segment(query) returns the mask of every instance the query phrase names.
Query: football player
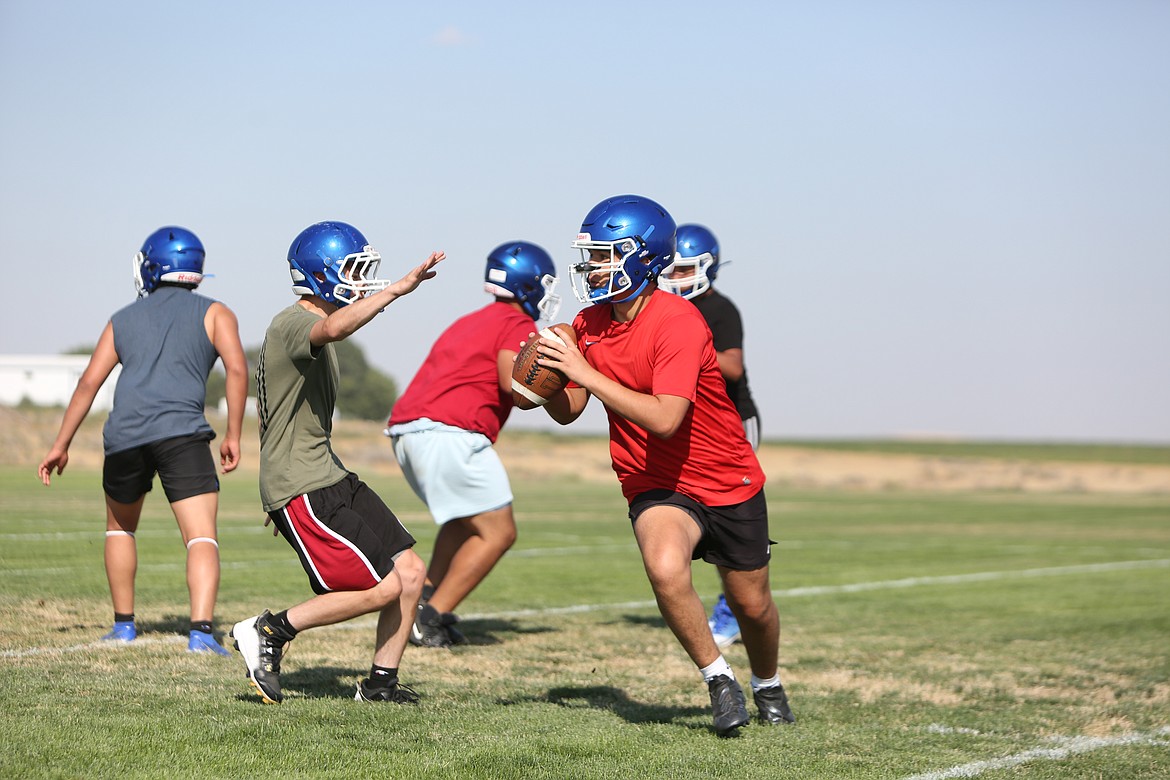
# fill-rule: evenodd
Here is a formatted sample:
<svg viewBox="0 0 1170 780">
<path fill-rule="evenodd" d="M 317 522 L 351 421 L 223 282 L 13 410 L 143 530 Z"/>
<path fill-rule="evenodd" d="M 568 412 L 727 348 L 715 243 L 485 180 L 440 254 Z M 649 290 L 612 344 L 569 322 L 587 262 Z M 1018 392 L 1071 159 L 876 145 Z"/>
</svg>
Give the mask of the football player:
<svg viewBox="0 0 1170 780">
<path fill-rule="evenodd" d="M 722 266 L 718 241 L 710 229 L 698 224 L 678 225 L 676 236 L 677 245 L 674 263 L 660 275 L 659 284 L 661 288 L 692 301 L 700 311 L 712 332 L 719 368 L 726 383 L 728 394 L 735 405 L 741 419 L 746 437 L 754 450 L 758 450 L 760 434 L 759 416 L 750 392 L 743 356 L 743 327 L 741 315 L 733 302 L 714 288 L 713 284 Z M 718 646 L 723 649 L 732 645 L 740 636 L 738 621 L 721 592 L 707 621 Z"/>
<path fill-rule="evenodd" d="M 513 360 L 536 320 L 554 319 L 561 300 L 554 291 L 557 280 L 553 260 L 543 248 L 525 241 L 511 241 L 494 248 L 487 256 L 484 285 L 494 302 L 456 320 L 439 336 L 415 377 L 394 406 L 385 433 L 391 437 L 394 453 L 410 486 L 428 508 L 439 527 L 410 641 L 418 646 L 445 647 L 466 641 L 455 626 L 454 610 L 487 575 L 517 539 L 509 478 L 493 446 L 512 409 L 511 376 Z"/>
<path fill-rule="evenodd" d="M 226 371 L 227 430 L 219 449 L 223 473 L 234 471 L 240 461 L 240 437 L 247 390 L 247 365 L 235 315 L 227 306 L 193 292 L 203 280 L 205 249 L 196 235 L 183 227 L 167 226 L 149 235 L 132 265 L 139 300 L 116 312 L 107 324 L 67 408 L 55 443 L 38 468 L 41 481 L 48 486 L 53 469 L 60 475 L 67 465 L 70 444 L 102 385 L 119 362 L 122 366 L 111 411 L 103 432 L 104 446 L 103 485 L 106 507 L 105 563 L 114 609 L 114 625 L 102 639 L 129 642 L 137 638 L 135 615 L 136 534 L 145 498 L 157 472 L 187 548 L 187 578 L 191 609 L 188 651 L 229 654 L 213 636 L 213 615 L 221 573 L 216 528 L 219 484 L 209 443 L 216 435 L 204 416 L 207 377 L 218 358 Z"/>
<path fill-rule="evenodd" d="M 333 343 L 348 338 L 391 304 L 437 274 L 433 269 L 446 256 L 438 251 L 395 283 L 376 277 L 380 256 L 358 230 L 343 222 L 321 222 L 304 229 L 289 246 L 288 261 L 297 301 L 274 316 L 263 341 L 256 373 L 260 432 L 260 494 L 268 519 L 295 550 L 317 596 L 273 615 L 268 610 L 235 624 L 231 632 L 246 664 L 248 678 L 266 703 L 279 703 L 283 698 L 279 669 L 286 645 L 302 630 L 344 621 L 371 612 L 379 612 L 370 677 L 358 682 L 355 700 L 372 702 L 417 703 L 419 694 L 398 680 L 398 669 L 423 583 L 425 566 L 413 549 L 414 539 L 380 498 L 342 463 L 331 447 L 331 429 L 339 382 L 339 366 Z"/>
<path fill-rule="evenodd" d="M 561 425 L 573 422 L 593 395 L 604 403 L 609 420 L 613 466 L 629 505 L 633 530 L 662 616 L 707 683 L 717 733 L 729 734 L 750 721 L 742 688 L 713 639 L 691 577 L 691 560 L 700 558 L 716 566 L 729 602 L 739 618 L 752 672 L 751 683 L 761 722 L 774 724 L 794 721 L 778 672 L 779 617 L 769 584 L 770 545 L 763 473 L 725 388 L 709 329 L 695 306 L 658 288 L 657 276 L 675 260 L 677 226 L 668 212 L 652 199 L 624 194 L 601 201 L 585 217 L 574 244 L 582 258 L 569 267 L 578 299 L 589 305 L 573 320 L 578 342 L 566 345 L 540 338 L 540 364 L 561 370 L 571 382 L 543 407 Z"/>
</svg>

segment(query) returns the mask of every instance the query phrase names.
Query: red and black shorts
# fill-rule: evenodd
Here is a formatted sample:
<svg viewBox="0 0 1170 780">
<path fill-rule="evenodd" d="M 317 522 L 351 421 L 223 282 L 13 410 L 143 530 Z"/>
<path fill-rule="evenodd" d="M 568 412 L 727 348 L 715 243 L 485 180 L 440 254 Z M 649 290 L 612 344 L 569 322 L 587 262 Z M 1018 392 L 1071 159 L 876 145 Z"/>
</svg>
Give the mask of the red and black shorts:
<svg viewBox="0 0 1170 780">
<path fill-rule="evenodd" d="M 374 587 L 393 570 L 395 557 L 415 544 L 415 540 L 381 499 L 352 472 L 338 483 L 298 496 L 281 509 L 269 513 L 280 532 L 297 553 L 314 592 L 320 594 L 335 591 L 362 591 Z"/>
<path fill-rule="evenodd" d="M 653 506 L 664 505 L 677 506 L 690 515 L 701 529 L 702 535 L 693 552 L 692 560 L 701 559 L 712 564 L 736 571 L 753 571 L 769 564 L 772 541 L 769 536 L 766 498 L 762 489 L 751 498 L 738 504 L 719 507 L 708 507 L 683 494 L 667 489 L 655 489 L 636 495 L 630 504 L 630 521 L 635 524 L 640 514 Z"/>
<path fill-rule="evenodd" d="M 220 491 L 214 459 L 208 444 L 214 436 L 213 431 L 168 438 L 107 455 L 103 464 L 103 490 L 114 502 L 132 504 L 151 490 L 156 472 L 169 502 L 173 503 L 191 497 Z"/>
</svg>

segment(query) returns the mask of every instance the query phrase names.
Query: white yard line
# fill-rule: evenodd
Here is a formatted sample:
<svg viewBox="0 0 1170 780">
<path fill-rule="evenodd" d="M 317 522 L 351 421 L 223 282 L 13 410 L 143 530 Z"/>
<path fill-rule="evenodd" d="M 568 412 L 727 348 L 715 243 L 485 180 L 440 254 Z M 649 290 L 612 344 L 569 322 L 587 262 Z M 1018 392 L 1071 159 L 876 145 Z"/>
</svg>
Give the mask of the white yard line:
<svg viewBox="0 0 1170 780">
<path fill-rule="evenodd" d="M 843 585 L 819 586 L 773 591 L 776 596 L 797 597 L 915 587 L 925 585 L 958 584 L 1012 579 L 1099 573 L 1126 570 L 1157 568 L 1170 568 L 1170 559 L 1125 561 L 1017 570 L 982 572 L 954 575 L 929 576 Z"/>
<path fill-rule="evenodd" d="M 779 598 L 800 598 L 890 589 L 1039 577 L 1099 573 L 1124 570 L 1155 568 L 1170 568 L 1170 559 L 1157 559 L 1018 570 L 997 571 L 857 583 L 772 590 L 773 595 Z M 616 603 L 583 604 L 568 606 L 480 613 L 470 613 L 460 616 L 465 620 L 511 619 L 552 615 L 575 614 L 609 610 L 656 608 L 654 599 Z M 367 628 L 375 624 L 373 620 L 337 624 L 333 628 L 341 630 Z"/>
<path fill-rule="evenodd" d="M 1039 760 L 1063 760 L 1075 755 L 1112 747 L 1137 745 L 1162 747 L 1170 745 L 1164 737 L 1170 735 L 1170 727 L 1164 727 L 1152 733 L 1135 732 L 1109 737 L 1095 737 L 1081 736 L 1052 738 L 1050 747 L 1040 747 L 997 758 L 983 760 L 910 776 L 903 780 L 946 780 L 950 778 L 971 778 L 988 771 L 1004 769 Z M 962 733 L 968 730 L 956 729 Z"/>
<path fill-rule="evenodd" d="M 62 647 L 44 647 L 16 650 L 0 651 L 0 658 L 21 658 L 39 655 L 55 655 L 83 651 L 103 650 L 114 651 L 119 651 L 130 646 L 182 643 L 188 640 L 184 637 L 175 635 L 152 637 L 139 637 L 131 642 L 111 641 L 98 640 L 82 644 Z"/>
</svg>

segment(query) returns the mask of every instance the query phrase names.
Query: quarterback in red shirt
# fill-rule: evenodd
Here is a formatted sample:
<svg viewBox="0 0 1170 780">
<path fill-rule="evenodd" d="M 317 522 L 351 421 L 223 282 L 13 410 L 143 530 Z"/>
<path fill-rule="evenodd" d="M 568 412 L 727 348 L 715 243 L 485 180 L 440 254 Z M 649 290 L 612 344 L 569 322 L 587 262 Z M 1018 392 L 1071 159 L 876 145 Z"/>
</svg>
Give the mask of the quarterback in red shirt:
<svg viewBox="0 0 1170 780">
<path fill-rule="evenodd" d="M 794 722 L 778 672 L 779 619 L 769 583 L 770 545 L 763 473 L 725 388 L 708 326 L 699 311 L 686 300 L 657 289 L 657 275 L 674 260 L 676 224 L 667 211 L 650 198 L 623 194 L 602 201 L 586 215 L 574 245 L 583 257 L 570 268 L 576 296 L 589 305 L 575 319 L 576 344 L 566 346 L 540 339 L 540 364 L 561 370 L 571 382 L 543 407 L 561 425 L 577 419 L 592 395 L 604 402 L 609 421 L 613 467 L 621 483 L 644 564 L 663 618 L 707 681 L 716 731 L 727 735 L 750 721 L 742 688 L 712 638 L 702 604 L 691 580 L 691 561 L 700 558 L 717 566 L 729 603 L 739 619 L 752 671 L 751 683 L 761 722 L 772 724 Z"/>
</svg>

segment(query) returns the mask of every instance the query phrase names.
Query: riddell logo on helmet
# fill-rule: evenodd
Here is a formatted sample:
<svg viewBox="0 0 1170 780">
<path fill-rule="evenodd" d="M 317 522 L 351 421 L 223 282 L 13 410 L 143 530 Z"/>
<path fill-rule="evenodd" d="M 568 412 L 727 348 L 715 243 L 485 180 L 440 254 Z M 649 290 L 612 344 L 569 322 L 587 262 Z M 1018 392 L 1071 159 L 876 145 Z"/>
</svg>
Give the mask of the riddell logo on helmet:
<svg viewBox="0 0 1170 780">
<path fill-rule="evenodd" d="M 581 241 L 589 241 L 591 237 L 589 233 L 578 233 L 576 240 Z"/>
<path fill-rule="evenodd" d="M 175 275 L 175 281 L 181 283 L 200 283 L 203 277 L 199 274 L 181 272 Z"/>
</svg>

